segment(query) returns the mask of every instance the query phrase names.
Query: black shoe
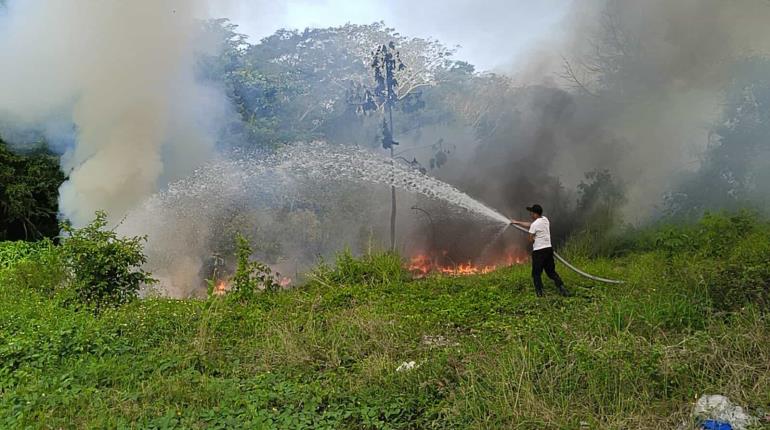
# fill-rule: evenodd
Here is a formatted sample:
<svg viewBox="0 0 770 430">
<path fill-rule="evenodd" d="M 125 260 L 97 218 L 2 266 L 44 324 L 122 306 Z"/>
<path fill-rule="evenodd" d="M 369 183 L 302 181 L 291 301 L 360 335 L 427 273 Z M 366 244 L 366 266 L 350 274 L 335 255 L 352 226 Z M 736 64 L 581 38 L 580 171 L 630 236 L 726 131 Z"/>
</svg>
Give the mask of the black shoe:
<svg viewBox="0 0 770 430">
<path fill-rule="evenodd" d="M 569 297 L 572 295 L 564 286 L 560 286 L 558 289 L 560 294 L 565 297 Z"/>
<path fill-rule="evenodd" d="M 536 296 L 539 297 L 543 297 L 544 295 L 543 291 L 541 290 L 536 290 Z"/>
</svg>

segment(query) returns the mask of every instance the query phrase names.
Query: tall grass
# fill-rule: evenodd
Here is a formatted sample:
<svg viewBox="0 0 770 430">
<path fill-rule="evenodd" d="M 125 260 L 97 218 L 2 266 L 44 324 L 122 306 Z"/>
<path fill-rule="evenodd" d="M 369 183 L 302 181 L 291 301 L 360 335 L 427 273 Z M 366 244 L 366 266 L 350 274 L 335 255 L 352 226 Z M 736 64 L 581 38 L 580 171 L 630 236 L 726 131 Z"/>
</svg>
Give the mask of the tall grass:
<svg viewBox="0 0 770 430">
<path fill-rule="evenodd" d="M 732 215 L 714 215 L 728 219 L 709 219 L 680 230 L 662 227 L 642 234 L 645 238 L 612 257 L 583 255 L 581 263 L 590 271 L 627 280 L 623 286 L 597 284 L 567 272 L 563 274 L 576 296 L 564 299 L 550 289 L 544 298 L 535 297 L 527 266 L 516 266 L 485 275 L 465 278 L 439 277 L 411 281 L 396 254 L 377 254 L 357 258 L 345 252 L 332 264 L 321 264 L 304 286 L 281 292 L 256 294 L 245 301 L 213 296 L 206 300 L 145 299 L 97 315 L 61 305 L 34 283 L 45 284 L 53 280 L 25 278 L 31 264 L 41 268 L 45 260 L 34 256 L 0 274 L 0 428 L 448 428 L 560 428 L 674 428 L 688 421 L 694 399 L 705 393 L 722 393 L 760 417 L 770 409 L 770 324 L 761 287 L 769 279 L 763 257 L 770 241 L 768 225 L 756 217 L 749 232 L 706 234 L 732 227 Z M 656 241 L 698 232 L 697 240 L 653 246 Z M 396 371 L 403 362 L 416 362 L 412 370 Z"/>
</svg>

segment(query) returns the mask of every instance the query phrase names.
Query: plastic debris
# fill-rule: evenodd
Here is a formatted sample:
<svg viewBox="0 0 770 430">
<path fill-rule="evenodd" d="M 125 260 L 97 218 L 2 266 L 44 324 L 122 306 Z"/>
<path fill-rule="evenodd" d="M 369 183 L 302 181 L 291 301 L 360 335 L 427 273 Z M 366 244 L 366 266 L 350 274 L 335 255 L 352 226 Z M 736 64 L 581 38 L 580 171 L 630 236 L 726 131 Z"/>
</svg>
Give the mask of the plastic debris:
<svg viewBox="0 0 770 430">
<path fill-rule="evenodd" d="M 699 429 L 716 430 L 745 430 L 756 423 L 756 419 L 744 411 L 742 407 L 734 404 L 726 397 L 721 395 L 703 395 L 696 403 L 693 412 L 693 416 L 700 425 Z"/>
<path fill-rule="evenodd" d="M 423 335 L 421 341 L 424 346 L 435 347 L 459 346 L 458 342 L 450 340 L 450 339 L 442 335 L 438 335 L 434 336 L 430 335 Z"/>
<path fill-rule="evenodd" d="M 701 425 L 702 430 L 733 430 L 733 427 L 729 423 L 721 421 L 713 420 L 705 420 Z"/>
<path fill-rule="evenodd" d="M 403 362 L 396 370 L 398 372 L 406 371 L 414 369 L 417 366 L 415 361 L 411 361 L 407 362 Z"/>
</svg>

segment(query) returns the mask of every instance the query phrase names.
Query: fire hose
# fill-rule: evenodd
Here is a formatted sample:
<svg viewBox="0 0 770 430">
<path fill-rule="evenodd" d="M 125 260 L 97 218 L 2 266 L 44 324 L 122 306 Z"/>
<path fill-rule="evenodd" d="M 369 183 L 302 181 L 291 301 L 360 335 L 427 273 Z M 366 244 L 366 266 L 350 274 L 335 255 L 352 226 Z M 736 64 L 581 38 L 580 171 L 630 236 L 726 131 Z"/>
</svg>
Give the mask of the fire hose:
<svg viewBox="0 0 770 430">
<path fill-rule="evenodd" d="M 570 263 L 562 257 L 555 252 L 554 253 L 554 257 L 555 257 L 566 266 L 573 271 L 584 277 L 600 282 L 616 284 L 622 284 L 625 282 L 623 281 L 604 278 L 589 274 L 581 270 Z M 509 224 L 522 232 L 529 234 L 529 230 L 522 227 L 514 224 Z"/>
</svg>

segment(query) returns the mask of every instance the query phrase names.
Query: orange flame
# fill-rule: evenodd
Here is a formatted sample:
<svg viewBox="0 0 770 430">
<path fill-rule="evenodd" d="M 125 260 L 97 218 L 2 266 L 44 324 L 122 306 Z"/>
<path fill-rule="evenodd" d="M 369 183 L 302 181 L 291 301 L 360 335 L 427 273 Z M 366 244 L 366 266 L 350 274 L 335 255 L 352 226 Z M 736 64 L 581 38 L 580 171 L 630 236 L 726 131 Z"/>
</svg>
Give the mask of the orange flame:
<svg viewBox="0 0 770 430">
<path fill-rule="evenodd" d="M 215 295 L 222 295 L 226 294 L 230 287 L 229 283 L 225 280 L 220 280 L 215 287 L 213 291 L 214 296 Z"/>
<path fill-rule="evenodd" d="M 232 286 L 228 280 L 219 280 L 214 287 L 213 292 L 214 295 L 225 295 L 231 290 Z M 284 288 L 288 288 L 292 285 L 293 279 L 290 277 L 281 277 L 277 273 L 275 280 L 278 285 Z"/>
<path fill-rule="evenodd" d="M 421 253 L 412 257 L 407 266 L 408 270 L 412 273 L 415 278 L 421 278 L 433 273 L 438 273 L 450 276 L 464 276 L 490 273 L 500 268 L 516 264 L 523 264 L 527 262 L 527 256 L 508 253 L 500 258 L 496 259 L 496 263 L 484 265 L 478 265 L 474 264 L 470 261 L 458 264 L 442 264 L 438 262 L 438 258 L 432 258 L 426 254 Z M 443 251 L 441 255 L 446 255 L 447 251 Z"/>
</svg>

